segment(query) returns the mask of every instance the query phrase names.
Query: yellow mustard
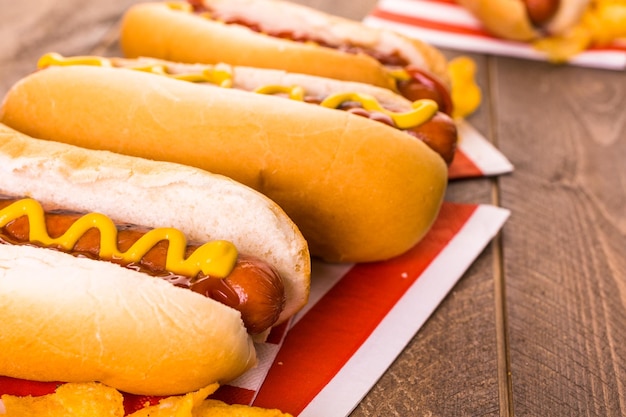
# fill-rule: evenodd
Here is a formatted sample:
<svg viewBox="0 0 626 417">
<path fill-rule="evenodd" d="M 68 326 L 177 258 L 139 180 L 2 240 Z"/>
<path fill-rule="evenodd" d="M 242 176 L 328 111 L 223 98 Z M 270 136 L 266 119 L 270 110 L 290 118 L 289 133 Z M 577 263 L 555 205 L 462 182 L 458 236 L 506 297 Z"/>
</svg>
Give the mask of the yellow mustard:
<svg viewBox="0 0 626 417">
<path fill-rule="evenodd" d="M 395 112 L 385 109 L 376 98 L 370 95 L 353 92 L 342 92 L 332 94 L 325 98 L 319 105 L 328 108 L 337 108 L 343 103 L 349 101 L 360 103 L 365 110 L 381 112 L 389 116 L 394 122 L 399 129 L 406 129 L 421 125 L 430 119 L 438 110 L 438 105 L 432 100 L 426 99 L 415 101 L 412 105 L 412 109 L 406 112 Z M 291 99 L 302 101 L 304 98 L 304 91 L 302 87 L 298 86 L 266 85 L 256 89 L 254 92 L 264 94 L 288 94 Z"/>
<path fill-rule="evenodd" d="M 187 243 L 186 237 L 180 230 L 173 228 L 157 228 L 151 230 L 140 238 L 125 252 L 120 252 L 117 245 L 117 228 L 111 219 L 101 213 L 89 213 L 76 220 L 65 233 L 56 238 L 49 237 L 45 221 L 45 213 L 40 203 L 33 199 L 27 198 L 17 201 L 0 210 L 0 228 L 5 226 L 10 222 L 24 216 L 28 216 L 29 224 L 29 242 L 38 242 L 44 246 L 57 246 L 69 252 L 81 237 L 90 229 L 97 228 L 100 232 L 100 248 L 99 256 L 103 259 L 119 259 L 128 263 L 139 262 L 147 252 L 159 242 L 165 240 L 169 242 L 166 258 L 166 269 L 171 273 L 193 277 L 200 273 L 216 277 L 226 277 L 234 268 L 238 255 L 237 250 L 231 242 L 220 240 L 212 241 L 204 244 L 198 248 L 185 260 L 185 254 Z"/>
<path fill-rule="evenodd" d="M 186 12 L 193 12 L 193 8 L 190 3 L 184 2 L 166 2 L 167 7 L 173 10 L 176 10 Z"/>
<path fill-rule="evenodd" d="M 253 91 L 256 92 L 254 93 L 271 95 L 276 94 L 287 94 L 291 100 L 304 101 L 304 89 L 300 86 L 293 86 L 271 85 L 266 85 L 257 88 Z"/>
<path fill-rule="evenodd" d="M 165 64 L 158 63 L 154 64 L 142 65 L 139 61 L 136 65 L 130 66 L 118 65 L 119 67 L 161 75 L 180 80 L 192 82 L 208 82 L 226 88 L 232 87 L 232 72 L 229 66 L 225 65 L 207 66 L 200 72 L 173 74 L 169 73 Z M 94 56 L 84 56 L 64 57 L 57 53 L 49 53 L 42 56 L 38 62 L 38 68 L 45 68 L 49 66 L 63 66 L 84 65 L 89 66 L 112 67 L 116 66 L 111 59 Z"/>
<path fill-rule="evenodd" d="M 85 65 L 108 67 L 112 67 L 111 61 L 105 58 L 96 56 L 75 56 L 70 58 L 66 58 L 57 53 L 47 53 L 38 60 L 37 67 L 40 69 L 52 66 L 62 66 Z"/>
<path fill-rule="evenodd" d="M 401 129 L 406 129 L 420 125 L 431 119 L 435 115 L 438 110 L 438 106 L 435 101 L 428 99 L 424 99 L 418 100 L 412 103 L 412 109 L 406 112 L 393 112 L 388 110 L 381 106 L 377 99 L 370 95 L 352 92 L 336 93 L 329 96 L 322 101 L 321 105 L 325 107 L 336 108 L 340 106 L 343 102 L 352 101 L 360 103 L 367 111 L 377 111 L 385 114 L 392 118 L 397 127 Z"/>
<path fill-rule="evenodd" d="M 407 129 L 421 125 L 432 118 L 438 110 L 438 106 L 435 101 L 428 99 L 417 100 L 412 105 L 412 109 L 406 112 L 395 112 L 385 109 L 376 98 L 370 95 L 353 92 L 342 92 L 332 94 L 325 98 L 319 105 L 329 108 L 337 108 L 346 101 L 352 101 L 360 103 L 365 110 L 381 112 L 389 116 L 399 129 Z M 230 89 L 233 85 L 233 77 L 231 68 L 227 65 L 206 66 L 203 70 L 195 73 L 169 74 L 164 64 L 138 65 L 124 68 L 142 71 L 190 82 L 207 82 Z M 55 53 L 49 53 L 40 58 L 41 68 L 52 65 L 77 65 L 114 66 L 112 61 L 105 58 L 85 56 L 71 57 L 67 58 Z M 264 85 L 253 91 L 260 94 L 286 94 L 293 100 L 304 101 L 305 92 L 302 86 Z"/>
<path fill-rule="evenodd" d="M 208 67 L 199 72 L 195 72 L 175 74 L 168 73 L 166 66 L 159 64 L 154 65 L 126 67 L 129 69 L 147 72 L 172 78 L 183 81 L 194 82 L 207 82 L 225 88 L 232 88 L 232 73 L 228 70 L 224 68 Z"/>
</svg>

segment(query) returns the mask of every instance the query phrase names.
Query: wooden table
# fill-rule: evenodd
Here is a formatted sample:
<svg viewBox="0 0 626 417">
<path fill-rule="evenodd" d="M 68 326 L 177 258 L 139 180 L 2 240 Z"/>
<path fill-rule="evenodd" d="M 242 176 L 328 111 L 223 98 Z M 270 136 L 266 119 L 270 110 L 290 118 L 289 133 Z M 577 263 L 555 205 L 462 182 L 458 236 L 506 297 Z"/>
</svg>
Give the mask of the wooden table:
<svg viewBox="0 0 626 417">
<path fill-rule="evenodd" d="M 486 100 L 469 120 L 515 164 L 515 173 L 499 177 L 451 182 L 447 196 L 450 201 L 495 204 L 513 211 L 500 236 L 484 251 L 389 370 L 353 412 L 354 417 L 371 416 L 621 416 L 626 415 L 626 78 L 623 72 L 554 66 L 544 63 L 471 54 L 479 66 L 478 78 Z M 0 13 L 0 93 L 32 70 L 37 59 L 43 53 L 120 55 L 116 41 L 118 19 L 134 0 L 81 1 L 27 0 L 3 2 Z M 299 0 L 314 7 L 359 20 L 373 7 L 376 1 Z M 453 51 L 445 51 L 449 57 L 459 54 Z"/>
</svg>

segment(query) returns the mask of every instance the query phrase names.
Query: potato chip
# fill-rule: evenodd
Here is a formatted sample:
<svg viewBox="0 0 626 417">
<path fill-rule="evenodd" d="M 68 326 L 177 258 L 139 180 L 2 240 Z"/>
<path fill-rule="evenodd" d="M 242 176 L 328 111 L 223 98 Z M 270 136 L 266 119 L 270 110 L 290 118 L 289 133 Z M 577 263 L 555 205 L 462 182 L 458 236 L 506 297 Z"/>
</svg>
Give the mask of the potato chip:
<svg viewBox="0 0 626 417">
<path fill-rule="evenodd" d="M 1 396 L 6 410 L 6 417 L 124 417 L 123 396 L 118 391 L 105 385 L 93 382 L 95 383 L 70 383 L 60 386 L 55 393 L 43 396 L 34 397 L 30 396 L 22 397 L 7 395 Z"/>
<path fill-rule="evenodd" d="M 129 417 L 193 417 L 192 410 L 208 396 L 217 390 L 219 386 L 217 383 L 197 391 L 180 396 L 174 396 L 163 399 L 156 405 L 144 408 L 130 415 Z"/>
<path fill-rule="evenodd" d="M 266 409 L 243 405 L 230 405 L 218 400 L 205 399 L 217 389 L 219 385 L 215 384 L 204 389 L 178 397 L 170 397 L 162 400 L 156 405 L 147 407 L 132 414 L 128 417 L 293 417 L 289 414 L 286 414 L 276 409 Z"/>
<path fill-rule="evenodd" d="M 68 383 L 60 386 L 55 393 L 36 397 L 29 396 L 23 397 L 5 395 L 1 397 L 7 413 L 2 417 L 124 417 L 123 395 L 118 391 L 101 383 Z M 275 409 L 266 409 L 242 405 L 229 405 L 219 400 L 205 400 L 220 386 L 216 383 L 197 391 L 183 395 L 165 398 L 155 405 L 144 408 L 127 417 L 293 417 Z"/>
<path fill-rule="evenodd" d="M 548 54 L 551 61 L 556 62 L 563 62 L 590 47 L 607 45 L 614 41 L 626 38 L 626 0 L 592 0 L 581 19 L 580 23 L 562 35 L 540 39 L 534 43 L 535 48 Z"/>
<path fill-rule="evenodd" d="M 214 400 L 206 400 L 194 410 L 192 417 L 292 417 L 290 414 L 284 413 L 276 409 L 266 409 L 257 407 L 241 405 L 229 405 L 220 401 Z"/>
</svg>

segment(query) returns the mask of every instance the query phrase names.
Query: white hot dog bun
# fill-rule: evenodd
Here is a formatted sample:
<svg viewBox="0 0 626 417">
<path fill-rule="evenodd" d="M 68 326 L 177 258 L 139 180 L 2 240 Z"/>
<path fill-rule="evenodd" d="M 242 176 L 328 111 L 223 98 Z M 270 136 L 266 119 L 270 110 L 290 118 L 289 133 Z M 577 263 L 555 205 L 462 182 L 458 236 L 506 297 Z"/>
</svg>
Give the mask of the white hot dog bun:
<svg viewBox="0 0 626 417">
<path fill-rule="evenodd" d="M 217 381 L 228 381 L 240 375 L 256 363 L 255 349 L 235 310 L 185 289 L 178 288 L 168 283 L 111 263 L 94 261 L 47 249 L 12 245 L 0 245 L 0 312 L 3 318 L 3 333 L 0 342 L 3 354 L 0 360 L 0 374 L 30 380 L 43 380 L 71 382 L 99 381 L 122 391 L 138 394 L 167 395 L 186 393 Z"/>
<path fill-rule="evenodd" d="M 226 382 L 238 376 L 255 364 L 254 346 L 237 311 L 218 302 L 153 277 L 106 262 L 76 257 L 48 249 L 0 244 L 0 313 L 3 318 L 3 331 L 0 340 L 0 375 L 32 380 L 100 381 L 123 391 L 149 395 L 169 395 L 193 391 L 215 382 Z M 286 303 L 281 322 L 296 312 L 307 302 L 310 279 L 310 259 L 306 243 L 296 226 L 276 204 L 259 193 L 229 179 L 187 166 L 86 149 L 60 143 L 34 139 L 0 124 L 0 194 L 36 199 L 49 209 L 60 208 L 73 211 L 103 213 L 116 222 L 133 223 L 151 227 L 176 227 L 194 241 L 229 240 L 239 251 L 264 259 L 280 272 L 285 286 Z"/>
<path fill-rule="evenodd" d="M 0 120 L 16 129 L 36 137 L 149 158 L 187 164 L 230 177 L 261 192 L 279 204 L 297 225 L 307 240 L 312 254 L 326 260 L 362 262 L 386 259 L 405 252 L 422 238 L 435 220 L 442 202 L 447 183 L 447 168 L 442 158 L 419 140 L 387 125 L 345 112 L 281 98 L 227 89 L 202 86 L 137 71 L 85 66 L 50 67 L 31 75 L 17 83 L 6 96 L 0 114 Z"/>
</svg>

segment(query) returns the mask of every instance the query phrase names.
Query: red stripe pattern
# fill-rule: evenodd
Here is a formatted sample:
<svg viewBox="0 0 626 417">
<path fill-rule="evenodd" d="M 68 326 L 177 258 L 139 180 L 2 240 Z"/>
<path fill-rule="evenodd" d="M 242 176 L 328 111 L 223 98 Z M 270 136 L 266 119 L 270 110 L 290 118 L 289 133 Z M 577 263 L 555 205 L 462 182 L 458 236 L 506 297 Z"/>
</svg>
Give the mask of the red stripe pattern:
<svg viewBox="0 0 626 417">
<path fill-rule="evenodd" d="M 452 162 L 448 168 L 448 175 L 450 179 L 470 178 L 477 177 L 482 177 L 484 174 L 480 168 L 464 153 L 459 149 L 456 150 L 455 156 Z"/>
<path fill-rule="evenodd" d="M 475 211 L 476 206 L 445 203 L 437 221 L 425 239 L 404 255 L 386 262 L 356 265 L 289 331 L 274 363 L 254 403 L 262 407 L 275 407 L 297 416 L 304 408 L 337 373 L 363 343 L 395 304 L 416 281 L 420 275 L 459 231 Z"/>
<path fill-rule="evenodd" d="M 269 408 L 277 408 L 297 416 L 337 374 L 363 344 L 395 305 L 416 282 L 424 271 L 459 232 L 477 209 L 478 205 L 456 204 L 446 202 L 430 232 L 420 243 L 403 255 L 388 261 L 354 265 L 289 331 L 287 323 L 274 329 L 266 343 L 282 345 L 259 391 L 230 385 L 223 386 L 211 397 L 232 404 L 249 404 Z M 0 394 L 23 395 L 43 395 L 53 392 L 59 384 L 54 382 L 33 382 L 0 376 Z M 135 411 L 148 401 L 154 404 L 159 398 L 125 395 L 125 412 Z"/>
<path fill-rule="evenodd" d="M 377 8 L 372 11 L 371 16 L 397 23 L 421 27 L 422 28 L 441 31 L 451 33 L 491 38 L 491 36 L 485 31 L 479 28 L 469 27 L 447 23 L 446 22 L 431 20 L 423 18 L 394 13 L 392 12 Z"/>
</svg>

